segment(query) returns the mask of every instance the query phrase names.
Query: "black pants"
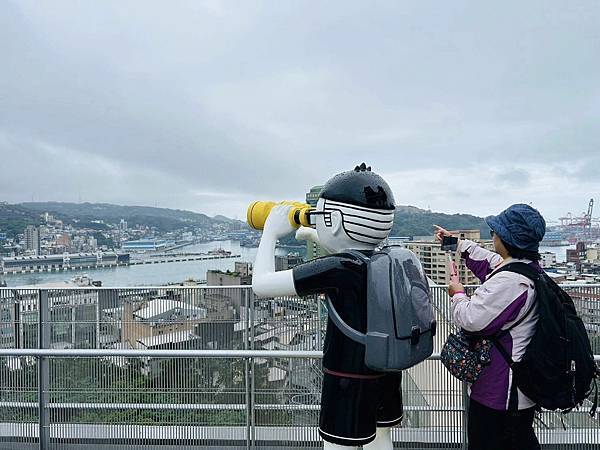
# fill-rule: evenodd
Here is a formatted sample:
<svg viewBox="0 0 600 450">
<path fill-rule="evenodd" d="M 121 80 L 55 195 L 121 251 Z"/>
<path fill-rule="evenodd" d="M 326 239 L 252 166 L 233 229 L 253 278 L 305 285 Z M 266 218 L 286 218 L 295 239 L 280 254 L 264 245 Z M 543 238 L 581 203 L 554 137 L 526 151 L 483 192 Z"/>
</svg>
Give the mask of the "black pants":
<svg viewBox="0 0 600 450">
<path fill-rule="evenodd" d="M 469 450 L 539 450 L 540 446 L 533 429 L 533 423 L 535 408 L 516 411 L 500 411 L 489 408 L 471 399 L 469 404 L 468 425 Z"/>
</svg>

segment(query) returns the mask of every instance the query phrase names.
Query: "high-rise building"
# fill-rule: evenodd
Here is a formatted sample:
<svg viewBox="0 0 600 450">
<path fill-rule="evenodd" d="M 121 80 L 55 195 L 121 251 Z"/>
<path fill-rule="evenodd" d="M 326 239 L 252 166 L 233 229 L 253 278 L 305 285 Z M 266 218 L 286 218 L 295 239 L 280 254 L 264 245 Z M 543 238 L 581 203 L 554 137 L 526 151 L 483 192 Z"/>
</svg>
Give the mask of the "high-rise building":
<svg viewBox="0 0 600 450">
<path fill-rule="evenodd" d="M 40 255 L 40 232 L 38 227 L 32 225 L 28 225 L 24 232 L 25 236 L 25 242 L 26 250 L 30 251 L 34 251 L 36 255 Z"/>
<path fill-rule="evenodd" d="M 442 251 L 439 243 L 432 235 L 430 238 L 406 243 L 406 247 L 410 250 L 414 252 L 421 262 L 424 270 L 428 277 L 435 283 L 444 285 L 450 283 L 449 257 L 453 258 L 458 268 L 460 282 L 465 285 L 471 285 L 480 284 L 480 282 L 461 260 L 460 256 L 455 252 L 450 252 Z M 485 248 L 493 250 L 493 243 L 490 241 L 480 241 L 480 230 L 459 230 L 450 232 L 455 236 L 479 242 Z"/>
<path fill-rule="evenodd" d="M 319 185 L 317 186 L 313 186 L 310 190 L 306 195 L 306 203 L 307 203 L 315 208 L 320 194 L 324 186 L 323 185 Z"/>
<path fill-rule="evenodd" d="M 119 229 L 122 231 L 126 231 L 128 230 L 128 226 L 127 221 L 126 221 L 123 219 L 121 219 L 119 225 Z"/>
<path fill-rule="evenodd" d="M 307 246 L 306 261 L 311 260 L 318 257 L 323 256 L 326 254 L 322 248 L 317 244 L 311 241 L 307 241 Z M 319 196 L 324 186 L 319 185 L 317 186 L 313 186 L 310 191 L 306 193 L 306 203 L 313 207 L 316 207 Z"/>
</svg>

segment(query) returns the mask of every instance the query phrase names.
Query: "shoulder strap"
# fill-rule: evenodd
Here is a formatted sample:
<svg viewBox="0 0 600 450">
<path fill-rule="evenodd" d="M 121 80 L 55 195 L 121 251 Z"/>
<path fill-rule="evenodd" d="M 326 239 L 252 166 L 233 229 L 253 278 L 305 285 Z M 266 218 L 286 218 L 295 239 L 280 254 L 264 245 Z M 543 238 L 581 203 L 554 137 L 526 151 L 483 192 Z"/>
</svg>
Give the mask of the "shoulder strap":
<svg viewBox="0 0 600 450">
<path fill-rule="evenodd" d="M 522 262 L 515 262 L 504 265 L 490 274 L 488 279 L 501 272 L 506 271 L 513 272 L 524 276 L 528 278 L 535 283 L 540 280 L 540 273 L 534 268 L 530 265 L 526 263 Z"/>
<path fill-rule="evenodd" d="M 513 329 L 525 321 L 531 314 L 535 306 L 535 302 L 533 302 L 527 311 L 518 321 L 513 324 L 506 330 L 502 330 L 496 334 L 490 337 L 490 339 L 496 346 L 503 357 L 511 367 L 515 364 L 511 357 L 503 346 L 499 341 L 499 339 L 509 333 Z M 520 274 L 528 278 L 536 284 L 540 281 L 540 273 L 528 264 L 521 262 L 514 262 L 506 265 L 493 272 L 488 279 L 500 272 L 504 271 L 508 271 Z"/>
<path fill-rule="evenodd" d="M 354 341 L 362 344 L 366 346 L 366 335 L 356 330 L 347 324 L 340 316 L 333 304 L 329 296 L 327 296 L 327 301 L 328 315 L 332 321 L 336 326 L 345 336 Z"/>
<path fill-rule="evenodd" d="M 357 250 L 349 249 L 351 250 L 347 250 L 344 252 L 354 256 L 358 259 L 367 264 L 370 262 L 370 258 L 361 252 L 362 251 Z"/>
<path fill-rule="evenodd" d="M 332 321 L 336 326 L 345 336 L 354 341 L 361 344 L 366 345 L 366 335 L 353 328 L 344 321 L 339 314 L 329 296 L 327 296 L 327 303 L 328 315 Z M 369 257 L 357 250 L 347 250 L 346 253 L 351 254 L 367 265 L 370 261 Z"/>
</svg>

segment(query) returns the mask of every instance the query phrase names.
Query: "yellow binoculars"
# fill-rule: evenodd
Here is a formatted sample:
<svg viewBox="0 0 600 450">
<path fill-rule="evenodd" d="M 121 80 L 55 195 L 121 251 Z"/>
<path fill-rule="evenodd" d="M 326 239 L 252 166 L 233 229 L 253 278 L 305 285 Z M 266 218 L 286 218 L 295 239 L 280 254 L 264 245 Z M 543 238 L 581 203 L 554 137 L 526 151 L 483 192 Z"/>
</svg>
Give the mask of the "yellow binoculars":
<svg viewBox="0 0 600 450">
<path fill-rule="evenodd" d="M 291 225 L 298 229 L 301 226 L 310 226 L 309 217 L 309 212 L 313 210 L 314 208 L 307 204 L 299 202 L 285 201 L 280 202 L 266 201 L 255 201 L 249 205 L 247 212 L 247 221 L 250 226 L 257 230 L 263 230 L 266 221 L 273 207 L 280 205 L 288 205 L 292 206 L 288 217 Z"/>
</svg>

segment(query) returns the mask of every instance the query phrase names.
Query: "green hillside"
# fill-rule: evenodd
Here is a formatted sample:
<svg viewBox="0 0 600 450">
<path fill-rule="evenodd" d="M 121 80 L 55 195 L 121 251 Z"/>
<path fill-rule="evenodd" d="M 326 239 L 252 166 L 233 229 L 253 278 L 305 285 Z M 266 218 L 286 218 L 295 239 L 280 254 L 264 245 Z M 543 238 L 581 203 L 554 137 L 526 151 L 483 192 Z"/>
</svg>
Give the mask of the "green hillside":
<svg viewBox="0 0 600 450">
<path fill-rule="evenodd" d="M 191 227 L 207 227 L 213 224 L 230 220 L 222 217 L 212 218 L 206 215 L 189 211 L 141 206 L 127 206 L 99 203 L 85 203 L 41 202 L 39 203 L 23 203 L 19 206 L 40 213 L 47 212 L 64 221 L 79 227 L 89 227 L 98 228 L 91 221 L 103 221 L 107 223 L 117 223 L 122 219 L 126 220 L 130 228 L 139 225 L 154 227 L 161 231 L 166 232 Z"/>
<path fill-rule="evenodd" d="M 17 205 L 12 205 L 4 203 L 0 203 L 0 233 L 6 233 L 9 238 L 13 238 L 17 235 L 23 232 L 28 225 L 40 225 L 40 216 L 35 212 Z"/>
<path fill-rule="evenodd" d="M 452 214 L 438 213 L 424 210 L 411 206 L 401 206 L 397 208 L 392 233 L 393 236 L 406 236 L 411 237 L 418 236 L 433 235 L 434 231 L 434 224 L 439 225 L 449 230 L 468 229 L 479 229 L 483 237 L 489 235 L 489 228 L 483 218 L 466 214 Z"/>
</svg>

